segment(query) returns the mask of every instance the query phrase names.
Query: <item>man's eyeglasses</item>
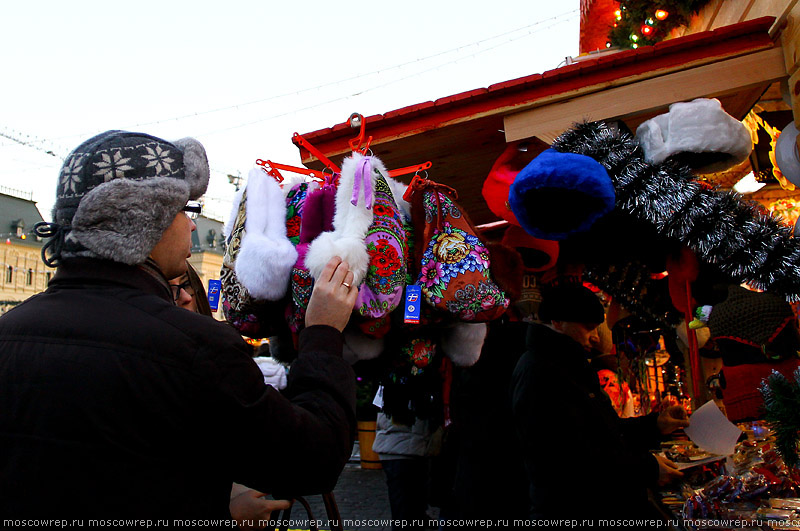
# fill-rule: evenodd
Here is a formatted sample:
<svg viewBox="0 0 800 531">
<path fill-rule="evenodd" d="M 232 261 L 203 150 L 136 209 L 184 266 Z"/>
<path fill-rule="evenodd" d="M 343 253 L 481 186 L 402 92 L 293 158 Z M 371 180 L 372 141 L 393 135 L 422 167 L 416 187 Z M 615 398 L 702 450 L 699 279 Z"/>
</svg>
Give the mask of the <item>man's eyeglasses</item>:
<svg viewBox="0 0 800 531">
<path fill-rule="evenodd" d="M 202 210 L 202 206 L 198 203 L 194 202 L 190 202 L 185 205 L 181 210 L 186 213 L 187 217 L 193 220 L 197 219 L 200 214 Z"/>
<path fill-rule="evenodd" d="M 170 286 L 172 290 L 173 296 L 174 301 L 177 302 L 180 298 L 180 292 L 183 288 L 190 296 L 194 297 L 194 292 L 191 288 L 191 284 L 188 280 L 177 285 L 171 284 Z"/>
</svg>

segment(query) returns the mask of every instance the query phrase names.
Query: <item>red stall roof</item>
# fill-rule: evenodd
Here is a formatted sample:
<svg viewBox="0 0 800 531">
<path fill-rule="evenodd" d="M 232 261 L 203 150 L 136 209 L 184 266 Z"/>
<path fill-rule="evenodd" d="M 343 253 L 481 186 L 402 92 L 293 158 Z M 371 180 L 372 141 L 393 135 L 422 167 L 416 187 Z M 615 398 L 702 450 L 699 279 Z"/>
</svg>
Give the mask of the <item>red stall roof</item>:
<svg viewBox="0 0 800 531">
<path fill-rule="evenodd" d="M 563 67 L 375 115 L 366 117 L 367 134 L 373 137 L 371 149 L 391 170 L 431 160 L 430 179 L 453 186 L 459 193 L 461 203 L 476 224 L 489 223 L 497 219 L 488 209 L 480 193 L 483 182 L 493 163 L 511 140 L 529 140 L 531 144 L 526 156 L 530 159 L 547 146 L 555 136 L 582 120 L 621 119 L 633 130 L 643 121 L 666 111 L 671 103 L 702 97 L 718 97 L 728 113 L 740 119 L 746 115 L 771 83 L 786 77 L 782 48 L 769 36 L 774 17 L 766 17 L 629 50 L 588 57 Z M 301 135 L 337 164 L 349 153 L 348 141 L 358 133 L 346 122 Z M 321 169 L 322 165 L 305 149 L 300 147 L 302 161 L 308 167 Z M 401 177 L 407 183 L 411 176 Z"/>
</svg>

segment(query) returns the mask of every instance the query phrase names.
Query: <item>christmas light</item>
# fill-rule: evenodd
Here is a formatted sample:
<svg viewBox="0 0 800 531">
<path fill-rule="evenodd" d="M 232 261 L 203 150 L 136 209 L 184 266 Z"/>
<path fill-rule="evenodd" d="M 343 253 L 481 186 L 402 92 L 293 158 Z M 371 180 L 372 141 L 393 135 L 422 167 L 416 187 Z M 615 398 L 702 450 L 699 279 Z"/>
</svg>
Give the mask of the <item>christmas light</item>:
<svg viewBox="0 0 800 531">
<path fill-rule="evenodd" d="M 633 45 L 632 43 L 632 48 L 634 49 L 638 48 L 638 44 L 634 43 Z"/>
<path fill-rule="evenodd" d="M 667 11 L 661 9 L 657 9 L 659 10 L 656 10 L 655 15 L 656 19 L 661 20 L 663 20 L 667 18 L 669 14 Z"/>
<path fill-rule="evenodd" d="M 654 22 L 653 18 L 650 17 L 646 19 L 645 23 L 650 26 L 654 25 L 655 21 Z"/>
<path fill-rule="evenodd" d="M 612 46 L 610 42 L 606 42 L 606 48 L 611 48 L 611 46 Z"/>
<path fill-rule="evenodd" d="M 639 37 L 639 36 L 635 34 L 631 34 L 630 36 L 630 40 L 635 42 L 638 41 Z"/>
<path fill-rule="evenodd" d="M 644 35 L 649 35 L 652 33 L 653 29 L 653 28 L 647 25 L 643 25 L 640 29 L 641 33 Z"/>
</svg>

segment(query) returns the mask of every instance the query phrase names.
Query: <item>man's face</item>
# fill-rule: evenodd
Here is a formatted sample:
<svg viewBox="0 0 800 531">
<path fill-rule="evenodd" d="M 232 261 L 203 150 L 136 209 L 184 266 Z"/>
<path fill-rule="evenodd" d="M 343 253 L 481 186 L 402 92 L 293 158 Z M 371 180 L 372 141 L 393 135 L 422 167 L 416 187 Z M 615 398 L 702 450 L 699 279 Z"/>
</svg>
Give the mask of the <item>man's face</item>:
<svg viewBox="0 0 800 531">
<path fill-rule="evenodd" d="M 599 336 L 597 332 L 598 325 L 591 323 L 583 323 L 564 321 L 552 321 L 553 328 L 568 336 L 581 345 L 585 350 L 589 351 L 599 344 Z"/>
<path fill-rule="evenodd" d="M 175 278 L 186 272 L 186 259 L 191 256 L 191 234 L 196 228 L 195 223 L 183 212 L 179 212 L 174 218 L 172 223 L 164 232 L 161 238 L 149 255 L 159 266 L 167 278 Z"/>
</svg>

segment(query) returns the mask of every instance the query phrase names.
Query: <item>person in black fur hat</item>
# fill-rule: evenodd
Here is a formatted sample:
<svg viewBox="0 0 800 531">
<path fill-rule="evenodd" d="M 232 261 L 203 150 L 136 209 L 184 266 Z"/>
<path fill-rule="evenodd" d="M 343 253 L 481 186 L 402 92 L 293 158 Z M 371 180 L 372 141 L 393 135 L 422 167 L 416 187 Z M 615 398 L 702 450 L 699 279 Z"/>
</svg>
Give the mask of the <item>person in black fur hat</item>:
<svg viewBox="0 0 800 531">
<path fill-rule="evenodd" d="M 189 203 L 204 194 L 210 177 L 204 147 L 192 138 L 174 142 L 139 133 L 107 131 L 79 145 L 65 161 L 58 180 L 53 223 L 37 224 L 37 235 L 50 238 L 43 248 L 44 261 L 59 268 L 46 291 L 25 301 L 0 318 L 0 513 L 6 518 L 64 518 L 203 519 L 212 528 L 230 528 L 229 498 L 233 481 L 282 497 L 331 490 L 349 457 L 355 434 L 355 381 L 350 365 L 342 359 L 343 330 L 357 296 L 347 264 L 333 258 L 315 285 L 285 397 L 265 383 L 248 346 L 230 326 L 178 307 L 168 280 L 185 272 L 195 225 L 186 212 L 198 212 L 198 206 Z M 267 444 L 276 459 L 255 459 L 247 450 Z M 272 509 L 288 508 L 288 501 L 271 500 Z M 44 489 L 55 494 L 44 498 L 31 494 Z"/>
<path fill-rule="evenodd" d="M 685 411 L 677 405 L 646 417 L 620 419 L 600 385 L 597 374 L 588 361 L 589 351 L 597 339 L 596 327 L 604 321 L 603 305 L 591 291 L 579 284 L 566 283 L 544 290 L 539 312 L 542 324 L 530 324 L 527 339 L 527 350 L 519 360 L 512 377 L 512 404 L 515 426 L 521 443 L 530 486 L 531 518 L 614 518 L 652 515 L 647 500 L 647 487 L 666 483 L 682 475 L 669 460 L 653 456 L 647 449 L 662 436 L 688 424 Z"/>
</svg>

